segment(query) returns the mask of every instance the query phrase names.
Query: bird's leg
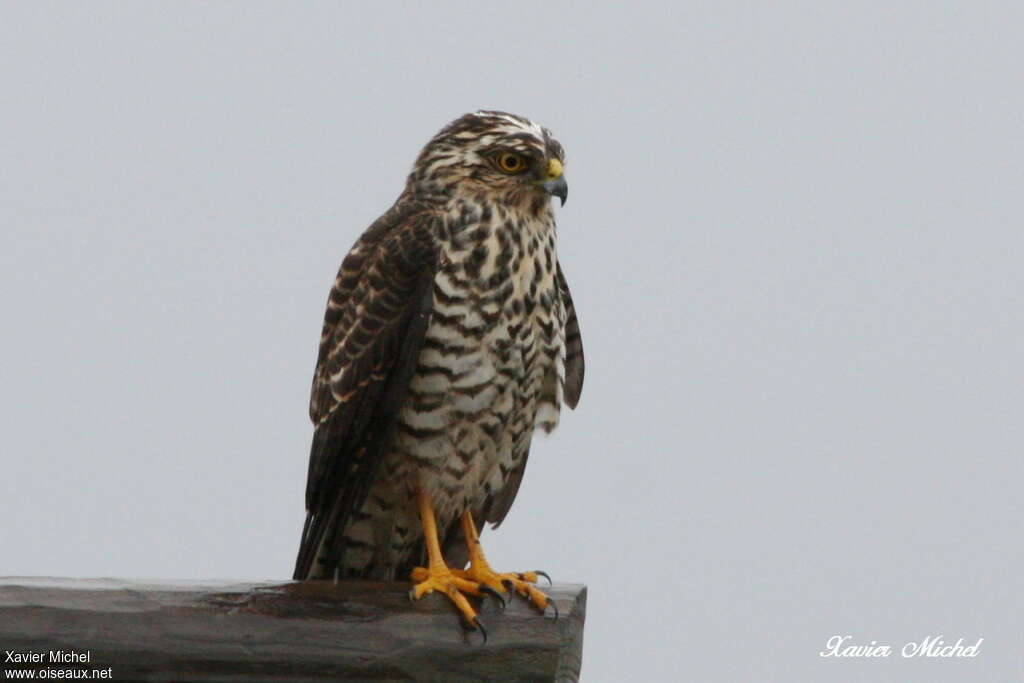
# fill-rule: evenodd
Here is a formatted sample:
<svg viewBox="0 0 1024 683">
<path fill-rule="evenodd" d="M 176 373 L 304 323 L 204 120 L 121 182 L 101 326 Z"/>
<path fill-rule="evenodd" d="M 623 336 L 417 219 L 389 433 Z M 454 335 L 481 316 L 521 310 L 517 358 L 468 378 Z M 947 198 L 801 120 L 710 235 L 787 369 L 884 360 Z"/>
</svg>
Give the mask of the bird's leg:
<svg viewBox="0 0 1024 683">
<path fill-rule="evenodd" d="M 493 570 L 486 559 L 471 512 L 467 510 L 462 515 L 461 522 L 469 553 L 470 565 L 467 570 L 452 570 L 457 577 L 470 580 L 482 586 L 487 586 L 502 593 L 506 592 L 506 585 L 510 585 L 517 593 L 526 598 L 536 607 L 542 611 L 549 605 L 555 606 L 548 596 L 534 586 L 542 572 L 531 571 L 518 573 L 498 573 Z"/>
<path fill-rule="evenodd" d="M 479 583 L 457 575 L 445 564 L 440 548 L 437 532 L 437 528 L 430 498 L 426 492 L 421 491 L 417 495 L 417 501 L 428 557 L 428 568 L 416 567 L 411 574 L 415 583 L 409 595 L 414 601 L 435 590 L 448 596 L 463 615 L 468 623 L 474 627 L 483 630 L 475 612 L 463 593 L 477 596 L 481 595 Z"/>
</svg>

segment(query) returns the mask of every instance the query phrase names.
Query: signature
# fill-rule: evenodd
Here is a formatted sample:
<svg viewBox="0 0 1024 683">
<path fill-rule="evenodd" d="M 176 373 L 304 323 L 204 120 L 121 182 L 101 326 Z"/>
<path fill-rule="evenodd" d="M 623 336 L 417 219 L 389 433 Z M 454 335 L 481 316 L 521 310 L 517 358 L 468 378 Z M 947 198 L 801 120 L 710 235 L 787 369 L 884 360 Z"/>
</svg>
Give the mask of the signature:
<svg viewBox="0 0 1024 683">
<path fill-rule="evenodd" d="M 955 643 L 947 642 L 942 635 L 931 635 L 921 640 L 906 642 L 898 651 L 903 658 L 971 658 L 979 655 L 983 638 L 979 638 L 972 644 L 965 644 L 964 638 L 958 638 Z M 819 652 L 819 657 L 856 658 L 885 658 L 893 654 L 895 648 L 888 644 L 880 644 L 874 640 L 867 644 L 856 644 L 851 635 L 832 635 L 826 643 L 826 649 Z"/>
</svg>

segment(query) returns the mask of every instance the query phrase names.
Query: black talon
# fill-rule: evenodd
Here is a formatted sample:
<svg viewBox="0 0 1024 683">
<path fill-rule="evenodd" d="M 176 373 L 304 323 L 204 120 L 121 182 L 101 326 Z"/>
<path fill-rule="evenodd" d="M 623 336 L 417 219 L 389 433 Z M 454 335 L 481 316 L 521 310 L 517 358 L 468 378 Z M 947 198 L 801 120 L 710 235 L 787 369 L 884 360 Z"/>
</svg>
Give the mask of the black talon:
<svg viewBox="0 0 1024 683">
<path fill-rule="evenodd" d="M 549 586 L 550 586 L 554 585 L 550 577 L 546 572 L 540 570 L 536 570 L 533 572 L 539 576 L 543 576 L 548 582 Z"/>
<path fill-rule="evenodd" d="M 515 584 L 509 579 L 502 579 L 501 583 L 506 589 L 506 591 L 511 593 L 515 589 Z"/>
<path fill-rule="evenodd" d="M 498 592 L 489 586 L 481 585 L 479 589 L 482 592 L 493 597 L 498 600 L 501 604 L 503 610 L 508 606 L 503 596 Z"/>
<path fill-rule="evenodd" d="M 553 608 L 555 615 L 553 619 L 557 621 L 559 617 L 559 612 L 557 606 L 554 601 L 549 598 L 546 606 L 545 607 L 545 611 L 548 605 Z"/>
<path fill-rule="evenodd" d="M 479 630 L 483 637 L 483 644 L 486 645 L 488 638 L 487 632 L 479 618 L 474 618 L 474 623 L 472 624 L 475 629 Z"/>
</svg>

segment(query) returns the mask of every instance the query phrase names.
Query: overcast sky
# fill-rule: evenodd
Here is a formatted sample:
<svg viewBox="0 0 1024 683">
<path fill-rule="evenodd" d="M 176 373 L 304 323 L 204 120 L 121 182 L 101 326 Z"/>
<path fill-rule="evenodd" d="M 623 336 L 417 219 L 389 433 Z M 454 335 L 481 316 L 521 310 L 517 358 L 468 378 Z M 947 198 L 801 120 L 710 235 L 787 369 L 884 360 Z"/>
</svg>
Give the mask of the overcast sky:
<svg viewBox="0 0 1024 683">
<path fill-rule="evenodd" d="M 288 579 L 298 544 L 310 434 L 306 409 L 324 303 L 338 263 L 357 235 L 393 202 L 420 147 L 446 122 L 467 111 L 491 107 L 524 114 L 551 128 L 566 149 L 570 200 L 558 210 L 559 252 L 579 313 L 588 363 L 582 402 L 551 438 L 536 437 L 524 483 L 506 524 L 483 539 L 495 567 L 547 570 L 557 581 L 589 585 L 584 681 L 1001 681 L 1024 678 L 1021 498 L 1024 385 L 1024 107 L 1020 3 L 533 3 L 5 3 L 0 13 L 0 286 L 3 306 L 1 575 Z M 843 660 L 818 657 L 833 634 L 897 646 L 932 635 L 983 643 L 977 659 Z"/>
</svg>

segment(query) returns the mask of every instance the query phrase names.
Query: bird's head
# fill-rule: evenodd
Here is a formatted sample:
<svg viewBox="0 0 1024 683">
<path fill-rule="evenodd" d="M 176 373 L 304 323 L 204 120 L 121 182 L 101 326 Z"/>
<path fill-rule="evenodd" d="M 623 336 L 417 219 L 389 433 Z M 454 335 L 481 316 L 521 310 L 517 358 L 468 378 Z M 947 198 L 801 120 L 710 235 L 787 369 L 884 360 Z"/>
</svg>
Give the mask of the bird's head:
<svg viewBox="0 0 1024 683">
<path fill-rule="evenodd" d="M 462 116 L 446 126 L 426 145 L 416 161 L 408 182 L 409 190 L 422 195 L 440 194 L 488 200 L 508 206 L 525 208 L 537 213 L 547 208 L 551 196 L 557 196 L 564 205 L 568 188 L 563 174 L 564 156 L 562 147 L 551 135 L 549 130 L 523 117 L 498 111 L 480 111 Z"/>
</svg>

